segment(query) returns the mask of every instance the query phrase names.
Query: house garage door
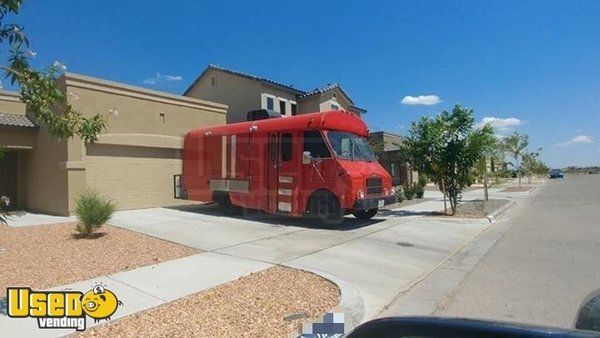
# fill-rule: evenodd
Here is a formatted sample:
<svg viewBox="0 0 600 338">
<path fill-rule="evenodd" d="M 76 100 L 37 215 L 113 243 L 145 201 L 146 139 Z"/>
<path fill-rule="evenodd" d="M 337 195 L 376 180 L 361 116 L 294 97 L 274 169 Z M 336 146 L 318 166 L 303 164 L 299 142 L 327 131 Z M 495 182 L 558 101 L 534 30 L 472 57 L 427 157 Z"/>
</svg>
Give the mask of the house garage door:
<svg viewBox="0 0 600 338">
<path fill-rule="evenodd" d="M 96 190 L 115 201 L 118 209 L 144 208 L 175 205 L 183 202 L 173 198 L 173 175 L 181 173 L 181 151 L 177 149 L 154 148 L 97 144 L 86 146 L 86 174 L 87 186 Z"/>
</svg>

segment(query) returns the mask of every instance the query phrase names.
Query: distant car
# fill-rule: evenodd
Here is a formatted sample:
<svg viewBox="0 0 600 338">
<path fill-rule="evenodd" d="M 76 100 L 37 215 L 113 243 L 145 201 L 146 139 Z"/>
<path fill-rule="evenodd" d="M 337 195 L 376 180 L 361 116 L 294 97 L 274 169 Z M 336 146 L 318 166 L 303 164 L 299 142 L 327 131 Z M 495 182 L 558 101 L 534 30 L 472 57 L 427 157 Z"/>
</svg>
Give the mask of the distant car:
<svg viewBox="0 0 600 338">
<path fill-rule="evenodd" d="M 550 172 L 550 178 L 564 178 L 564 175 L 561 169 L 552 169 Z"/>
</svg>

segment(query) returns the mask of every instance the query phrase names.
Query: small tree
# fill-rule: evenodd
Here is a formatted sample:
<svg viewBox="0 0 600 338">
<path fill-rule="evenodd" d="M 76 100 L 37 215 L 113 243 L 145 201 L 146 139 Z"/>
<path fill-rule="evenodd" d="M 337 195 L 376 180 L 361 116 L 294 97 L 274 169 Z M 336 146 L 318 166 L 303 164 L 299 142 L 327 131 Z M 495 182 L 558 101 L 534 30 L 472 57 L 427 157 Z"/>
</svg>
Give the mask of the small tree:
<svg viewBox="0 0 600 338">
<path fill-rule="evenodd" d="M 511 163 L 515 169 L 517 173 L 518 183 L 521 187 L 521 178 L 523 169 L 522 164 L 523 155 L 529 143 L 529 139 L 528 135 L 515 132 L 514 134 L 506 137 L 503 141 L 503 147 L 514 159 L 515 163 Z"/>
<path fill-rule="evenodd" d="M 65 71 L 66 67 L 58 62 L 55 62 L 44 71 L 35 70 L 30 67 L 29 59 L 36 56 L 29 48 L 29 43 L 22 26 L 15 23 L 6 23 L 7 14 L 18 15 L 23 1 L 19 0 L 1 0 L 0 5 L 0 44 L 7 44 L 6 49 L 11 50 L 7 65 L 0 66 L 11 83 L 19 86 L 22 101 L 27 104 L 27 108 L 38 123 L 45 124 L 52 136 L 58 139 L 68 138 L 77 135 L 86 142 L 93 142 L 97 140 L 97 135 L 106 127 L 107 119 L 104 115 L 97 114 L 89 118 L 85 117 L 68 103 L 65 93 L 57 86 L 56 81 L 61 74 Z"/>
<path fill-rule="evenodd" d="M 93 190 L 89 190 L 80 196 L 77 201 L 75 213 L 79 219 L 76 229 L 83 237 L 91 237 L 95 230 L 107 222 L 111 217 L 115 209 L 115 205 L 109 200 L 106 197 L 102 196 Z"/>
<path fill-rule="evenodd" d="M 547 173 L 549 169 L 539 158 L 540 157 L 541 147 L 535 152 L 527 152 L 523 154 L 522 159 L 522 165 L 523 173 L 527 175 L 528 179 L 528 184 L 531 184 L 532 175 L 538 175 Z"/>
<path fill-rule="evenodd" d="M 478 176 L 482 179 L 484 188 L 484 201 L 488 201 L 489 199 L 488 161 L 490 162 L 498 156 L 499 143 L 496 137 L 492 135 L 488 135 L 484 140 L 482 147 L 482 153 L 483 155 L 477 163 L 475 167 L 475 171 Z"/>
<path fill-rule="evenodd" d="M 452 212 L 454 214 L 464 189 L 471 181 L 471 173 L 475 165 L 483 156 L 489 141 L 493 136 L 493 131 L 490 125 L 486 125 L 478 129 L 474 128 L 473 110 L 456 105 L 451 112 L 444 111 L 435 118 L 424 117 L 419 121 L 413 122 L 405 143 L 406 150 L 414 166 L 419 172 L 423 172 L 428 175 L 430 179 L 438 185 L 443 193 L 448 196 Z"/>
</svg>

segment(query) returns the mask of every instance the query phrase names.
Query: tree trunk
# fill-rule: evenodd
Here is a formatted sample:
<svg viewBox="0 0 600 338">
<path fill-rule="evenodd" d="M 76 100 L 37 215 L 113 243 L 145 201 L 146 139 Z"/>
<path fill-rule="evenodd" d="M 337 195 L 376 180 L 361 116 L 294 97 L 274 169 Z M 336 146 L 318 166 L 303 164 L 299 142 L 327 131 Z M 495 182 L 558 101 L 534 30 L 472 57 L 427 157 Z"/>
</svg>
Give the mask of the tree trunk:
<svg viewBox="0 0 600 338">
<path fill-rule="evenodd" d="M 441 181 L 443 197 L 444 205 L 444 213 L 447 214 L 447 210 L 446 193 L 445 184 L 443 180 Z"/>
<path fill-rule="evenodd" d="M 486 162 L 486 166 L 484 169 L 484 201 L 489 201 L 488 186 L 488 179 L 487 168 L 487 164 Z"/>
<path fill-rule="evenodd" d="M 457 206 L 457 201 L 455 196 L 449 196 L 450 203 L 451 207 L 451 215 L 454 216 L 456 212 Z"/>
<path fill-rule="evenodd" d="M 521 168 L 520 168 L 518 159 L 516 160 L 517 166 L 517 172 L 518 182 L 518 186 L 521 187 Z"/>
</svg>

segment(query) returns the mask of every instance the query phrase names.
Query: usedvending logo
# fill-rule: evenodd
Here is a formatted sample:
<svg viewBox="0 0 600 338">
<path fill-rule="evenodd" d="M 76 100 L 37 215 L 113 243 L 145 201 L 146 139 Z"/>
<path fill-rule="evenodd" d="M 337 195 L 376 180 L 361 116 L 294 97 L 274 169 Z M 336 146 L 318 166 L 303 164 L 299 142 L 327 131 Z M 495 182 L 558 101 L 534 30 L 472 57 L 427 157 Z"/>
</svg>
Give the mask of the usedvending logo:
<svg viewBox="0 0 600 338">
<path fill-rule="evenodd" d="M 98 322 L 103 319 L 108 321 L 122 303 L 113 292 L 107 289 L 101 284 L 95 284 L 93 288 L 85 293 L 77 291 L 35 291 L 27 287 L 7 287 L 7 313 L 10 318 L 37 318 L 39 328 L 71 328 L 83 332 L 86 328 L 86 315 Z"/>
</svg>

